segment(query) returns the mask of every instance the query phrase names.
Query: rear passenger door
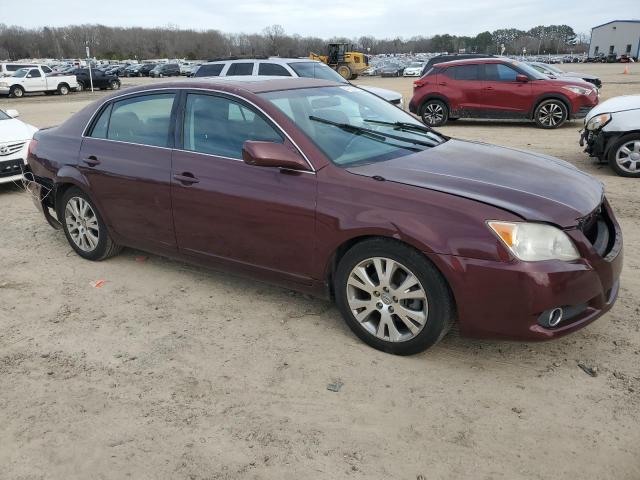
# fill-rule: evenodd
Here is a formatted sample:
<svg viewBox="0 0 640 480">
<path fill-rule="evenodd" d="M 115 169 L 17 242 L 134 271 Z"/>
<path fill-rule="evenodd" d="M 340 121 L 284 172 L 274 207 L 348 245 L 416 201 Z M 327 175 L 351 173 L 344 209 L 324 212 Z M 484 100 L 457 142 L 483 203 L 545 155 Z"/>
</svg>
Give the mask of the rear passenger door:
<svg viewBox="0 0 640 480">
<path fill-rule="evenodd" d="M 302 172 L 247 165 L 242 159 L 242 146 L 248 140 L 290 143 L 270 121 L 250 105 L 238 99 L 221 94 L 208 94 L 193 92 L 185 95 L 180 149 L 174 150 L 173 161 L 172 199 L 176 234 L 180 252 L 213 262 L 264 273 L 273 280 L 306 284 L 310 282 L 315 240 L 316 175 L 311 172 Z"/>
<path fill-rule="evenodd" d="M 163 91 L 162 93 L 148 93 L 130 96 L 107 104 L 96 117 L 82 143 L 78 167 L 88 180 L 95 201 L 110 228 L 117 235 L 124 238 L 126 245 L 154 250 L 158 248 L 175 248 L 175 236 L 172 223 L 170 184 L 171 168 L 171 148 L 173 144 L 173 128 L 172 115 L 176 93 Z"/>
<path fill-rule="evenodd" d="M 487 111 L 487 116 L 494 116 L 500 118 L 518 118 L 525 117 L 528 113 L 531 107 L 532 99 L 532 90 L 531 82 L 520 82 L 516 81 L 516 76 L 520 73 L 510 66 L 500 63 L 488 63 L 483 65 L 483 87 L 484 101 Z"/>
<path fill-rule="evenodd" d="M 440 87 L 440 91 L 449 99 L 451 110 L 450 117 L 472 117 L 477 115 L 478 111 L 483 108 L 483 86 L 479 72 L 479 65 L 475 64 L 466 64 L 449 67 L 444 72 L 439 74 L 438 81 Z"/>
</svg>

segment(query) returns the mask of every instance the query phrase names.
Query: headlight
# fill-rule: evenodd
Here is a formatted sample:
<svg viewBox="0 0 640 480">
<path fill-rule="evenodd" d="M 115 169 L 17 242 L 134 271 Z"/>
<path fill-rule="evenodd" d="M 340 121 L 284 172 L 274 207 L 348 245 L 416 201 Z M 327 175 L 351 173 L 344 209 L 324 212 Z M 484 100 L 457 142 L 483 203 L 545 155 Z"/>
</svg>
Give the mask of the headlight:
<svg viewBox="0 0 640 480">
<path fill-rule="evenodd" d="M 612 116 L 609 112 L 604 114 L 596 115 L 587 122 L 586 127 L 587 130 L 595 130 L 599 129 L 603 127 L 611 121 Z"/>
<path fill-rule="evenodd" d="M 572 261 L 581 257 L 569 237 L 561 229 L 545 224 L 531 223 L 488 221 L 487 223 L 490 228 L 518 259 L 525 261 L 538 261 L 555 259 L 566 261 Z"/>
<path fill-rule="evenodd" d="M 574 93 L 583 95 L 587 95 L 591 93 L 591 89 L 589 88 L 585 88 L 577 86 L 564 86 L 563 89 L 570 91 Z"/>
<path fill-rule="evenodd" d="M 7 87 L 8 85 L 8 83 L 6 82 L 0 82 L 0 87 Z"/>
</svg>

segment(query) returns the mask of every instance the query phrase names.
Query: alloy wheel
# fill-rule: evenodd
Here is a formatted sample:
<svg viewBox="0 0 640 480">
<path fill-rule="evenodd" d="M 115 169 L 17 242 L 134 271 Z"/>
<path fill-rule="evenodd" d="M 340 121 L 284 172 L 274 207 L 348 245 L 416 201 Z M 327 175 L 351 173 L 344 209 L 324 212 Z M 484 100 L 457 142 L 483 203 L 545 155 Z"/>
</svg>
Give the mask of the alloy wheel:
<svg viewBox="0 0 640 480">
<path fill-rule="evenodd" d="M 401 342 L 410 340 L 420 333 L 426 324 L 428 316 L 428 303 L 426 293 L 416 275 L 404 265 L 391 259 L 382 257 L 373 257 L 358 263 L 349 274 L 346 287 L 346 297 L 349 308 L 354 317 L 366 331 L 380 339 L 391 342 Z"/>
<path fill-rule="evenodd" d="M 545 126 L 552 127 L 559 125 L 563 121 L 564 115 L 563 108 L 559 104 L 555 103 L 549 103 L 542 106 L 539 111 L 538 117 L 541 124 Z"/>
<path fill-rule="evenodd" d="M 423 120 L 430 125 L 436 125 L 444 120 L 444 110 L 442 106 L 438 104 L 434 103 L 429 103 L 425 108 L 423 114 Z"/>
<path fill-rule="evenodd" d="M 637 174 L 640 173 L 640 140 L 633 140 L 624 144 L 617 150 L 615 160 L 620 169 L 633 174 Z"/>
<path fill-rule="evenodd" d="M 91 252 L 98 246 L 100 233 L 98 221 L 96 214 L 90 204 L 84 199 L 80 197 L 73 197 L 69 199 L 65 208 L 65 219 L 66 225 L 69 235 L 78 248 L 85 252 Z"/>
</svg>

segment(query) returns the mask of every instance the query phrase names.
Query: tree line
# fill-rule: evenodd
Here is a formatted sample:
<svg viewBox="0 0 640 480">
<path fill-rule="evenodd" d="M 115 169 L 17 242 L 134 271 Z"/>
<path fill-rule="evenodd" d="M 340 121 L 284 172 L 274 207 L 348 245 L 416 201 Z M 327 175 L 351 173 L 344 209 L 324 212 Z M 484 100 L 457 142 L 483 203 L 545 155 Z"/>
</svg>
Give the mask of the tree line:
<svg viewBox="0 0 640 480">
<path fill-rule="evenodd" d="M 307 56 L 309 52 L 324 53 L 328 42 L 350 43 L 367 54 L 432 52 L 465 52 L 519 54 L 525 49 L 530 54 L 585 52 L 588 45 L 588 35 L 577 35 L 571 27 L 566 25 L 537 26 L 527 31 L 515 29 L 500 29 L 492 32 L 486 31 L 473 36 L 439 35 L 406 38 L 380 39 L 370 36 L 362 36 L 358 38 L 336 38 L 324 39 L 316 37 L 287 34 L 280 25 L 267 26 L 261 33 L 247 34 L 224 33 L 218 30 L 189 30 L 170 25 L 165 27 L 151 28 L 132 27 L 128 28 L 86 24 L 61 27 L 27 28 L 0 24 L 0 59 L 45 58 L 85 58 L 85 46 L 90 46 L 91 56 L 103 59 L 140 59 L 165 58 L 207 59 L 226 56 L 260 56 L 277 55 L 285 57 Z"/>
</svg>

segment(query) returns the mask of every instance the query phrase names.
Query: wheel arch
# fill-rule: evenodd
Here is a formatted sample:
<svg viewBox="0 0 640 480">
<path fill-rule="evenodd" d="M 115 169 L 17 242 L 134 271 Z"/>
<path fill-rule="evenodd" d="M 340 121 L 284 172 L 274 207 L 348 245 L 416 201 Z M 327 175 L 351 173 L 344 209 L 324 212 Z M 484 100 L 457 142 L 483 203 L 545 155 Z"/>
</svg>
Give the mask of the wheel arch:
<svg viewBox="0 0 640 480">
<path fill-rule="evenodd" d="M 420 104 L 417 110 L 417 114 L 420 116 L 422 115 L 424 107 L 427 102 L 431 100 L 439 100 L 443 102 L 446 106 L 450 113 L 451 108 L 449 99 L 445 96 L 441 94 L 437 93 L 431 93 L 421 100 Z"/>
</svg>

